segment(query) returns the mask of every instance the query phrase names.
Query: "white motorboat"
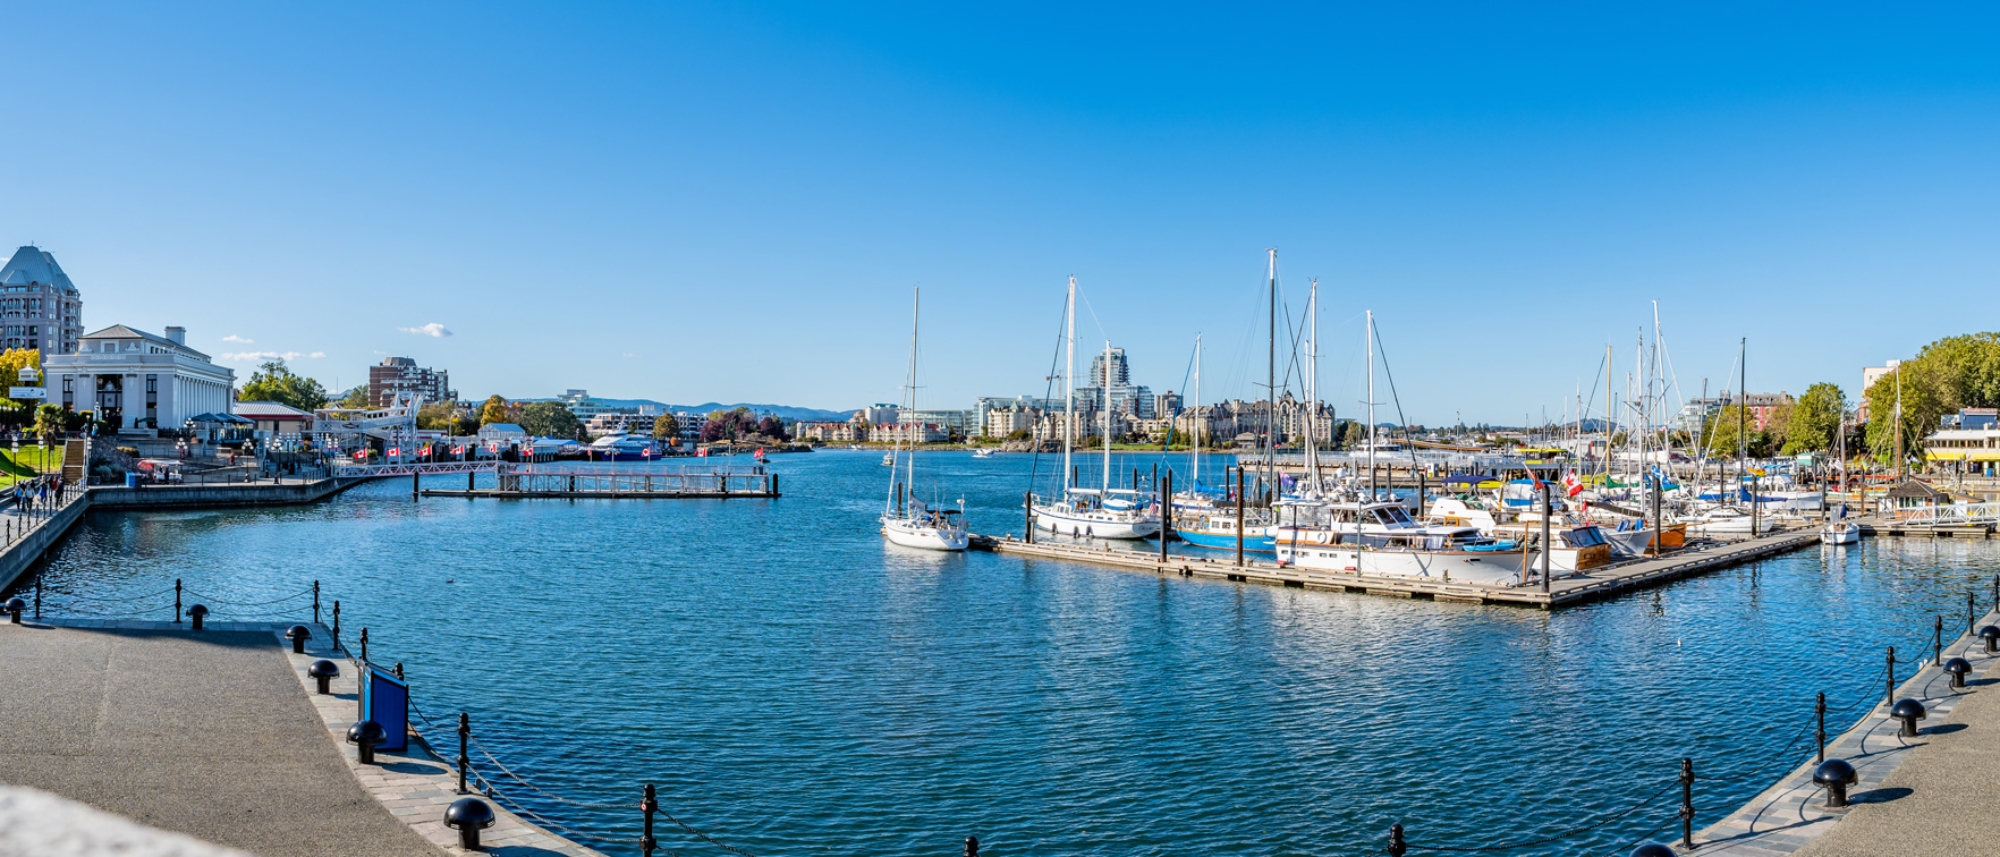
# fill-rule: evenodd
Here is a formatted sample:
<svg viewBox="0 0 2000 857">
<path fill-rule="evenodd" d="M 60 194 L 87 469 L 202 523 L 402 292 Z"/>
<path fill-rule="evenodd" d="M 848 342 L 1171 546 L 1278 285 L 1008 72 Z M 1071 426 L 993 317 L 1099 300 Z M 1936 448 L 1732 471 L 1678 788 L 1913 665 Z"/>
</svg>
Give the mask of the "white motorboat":
<svg viewBox="0 0 2000 857">
<path fill-rule="evenodd" d="M 1687 520 L 1690 532 L 1702 536 L 1729 535 L 1753 535 L 1753 526 L 1756 522 L 1751 513 L 1732 507 L 1718 507 Z"/>
<path fill-rule="evenodd" d="M 983 459 L 992 457 L 995 453 L 996 449 L 989 447 L 983 447 L 973 451 L 973 457 L 977 459 Z"/>
<path fill-rule="evenodd" d="M 964 516 L 962 498 L 957 510 L 934 509 L 916 496 L 914 432 L 904 432 L 910 436 L 910 447 L 905 450 L 901 441 L 885 455 L 883 463 L 891 469 L 889 492 L 880 521 L 882 534 L 893 544 L 920 549 L 946 551 L 965 551 L 969 545 L 970 534 Z M 905 396 L 904 413 L 916 411 L 918 324 L 921 296 L 919 290 L 913 298 L 913 326 Z M 907 467 L 899 473 L 897 468 L 899 452 L 907 457 Z"/>
<path fill-rule="evenodd" d="M 588 446 L 588 453 L 593 460 L 608 461 L 633 461 L 650 460 L 656 456 L 656 443 L 650 436 L 624 432 L 614 432 L 597 438 Z"/>
<path fill-rule="evenodd" d="M 1859 524 L 1847 521 L 1834 521 L 1826 524 L 1820 529 L 1820 538 L 1822 543 L 1828 545 L 1847 545 L 1858 544 L 1861 538 L 1861 528 Z"/>
</svg>

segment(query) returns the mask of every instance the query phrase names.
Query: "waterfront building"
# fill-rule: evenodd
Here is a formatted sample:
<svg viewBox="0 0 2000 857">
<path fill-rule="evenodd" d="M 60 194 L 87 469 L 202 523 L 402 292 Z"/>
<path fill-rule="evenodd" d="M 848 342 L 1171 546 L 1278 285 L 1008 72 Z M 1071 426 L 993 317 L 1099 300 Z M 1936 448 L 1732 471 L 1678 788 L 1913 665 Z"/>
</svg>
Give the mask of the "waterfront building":
<svg viewBox="0 0 2000 857">
<path fill-rule="evenodd" d="M 590 420 L 601 415 L 616 415 L 635 416 L 642 415 L 641 409 L 636 407 L 615 406 L 601 399 L 590 396 L 585 389 L 569 389 L 558 399 L 582 423 L 588 424 Z"/>
<path fill-rule="evenodd" d="M 802 440 L 829 443 L 854 443 L 865 442 L 870 439 L 870 427 L 865 421 L 851 420 L 845 421 L 800 422 L 794 428 L 794 436 Z"/>
<path fill-rule="evenodd" d="M 231 369 L 213 364 L 209 356 L 186 346 L 184 327 L 165 327 L 165 337 L 143 332 L 121 324 L 80 337 L 75 353 L 44 356 L 44 376 L 51 402 L 70 410 L 92 410 L 108 427 L 180 428 L 188 418 L 202 413 L 229 413 L 235 376 Z"/>
<path fill-rule="evenodd" d="M 1043 410 L 1035 408 L 1014 406 L 1002 409 L 987 410 L 983 424 L 985 436 L 989 438 L 1004 438 L 1018 431 L 1032 431 Z"/>
<path fill-rule="evenodd" d="M 637 409 L 621 409 L 596 413 L 584 422 L 585 431 L 594 436 L 600 436 L 618 432 L 632 433 L 650 436 L 658 416 L 642 413 Z"/>
<path fill-rule="evenodd" d="M 1869 406 L 1866 392 L 1878 381 L 1894 372 L 1900 366 L 1901 360 L 1892 359 L 1886 361 L 1885 365 L 1878 367 L 1864 367 L 1862 371 L 1863 382 L 1857 404 L 1857 419 L 1865 424 L 1869 418 Z"/>
<path fill-rule="evenodd" d="M 490 423 L 480 427 L 475 435 L 482 446 L 499 444 L 503 449 L 528 440 L 528 434 L 520 425 L 508 423 Z"/>
<path fill-rule="evenodd" d="M 1747 410 L 1752 430 L 1765 432 L 1772 423 L 1779 410 L 1792 404 L 1794 400 L 1787 393 L 1781 392 L 1777 394 L 1749 394 L 1744 397 L 1744 404 Z"/>
<path fill-rule="evenodd" d="M 1182 397 L 1173 391 L 1167 392 L 1155 395 L 1150 416 L 1162 419 L 1167 419 L 1172 417 L 1180 411 L 1182 404 Z"/>
<path fill-rule="evenodd" d="M 1669 419 L 1669 429 L 1673 431 L 1685 432 L 1691 437 L 1698 436 L 1707 424 L 1708 420 L 1729 401 L 1723 397 L 1702 397 L 1689 400 Z"/>
<path fill-rule="evenodd" d="M 255 424 L 254 429 L 261 438 L 284 435 L 301 436 L 312 431 L 313 414 L 277 402 L 255 401 L 251 402 L 234 402 L 229 413 L 250 420 Z"/>
<path fill-rule="evenodd" d="M 457 393 L 450 388 L 447 370 L 419 367 L 414 359 L 406 357 L 387 357 L 379 364 L 369 368 L 368 399 L 370 408 L 385 408 L 393 404 L 398 394 L 409 394 L 419 397 L 424 404 L 456 401 Z"/>
<path fill-rule="evenodd" d="M 937 425 L 962 437 L 973 435 L 978 426 L 974 421 L 974 412 L 970 410 L 932 409 L 915 409 L 902 411 L 897 416 L 897 422 L 903 424 L 917 423 Z"/>
<path fill-rule="evenodd" d="M 4 266 L 0 266 L 0 339 L 5 348 L 40 349 L 43 356 L 71 354 L 78 348 L 82 334 L 80 293 L 50 253 L 29 245 L 20 247 Z"/>
<path fill-rule="evenodd" d="M 872 425 L 901 422 L 898 415 L 900 409 L 898 405 L 877 403 L 857 412 L 859 418 Z"/>
<path fill-rule="evenodd" d="M 949 430 L 945 426 L 929 423 L 880 423 L 874 425 L 870 431 L 869 439 L 877 442 L 890 443 L 940 443 L 950 440 Z"/>
<path fill-rule="evenodd" d="M 1923 440 L 1926 461 L 1949 466 L 1961 473 L 1992 476 L 2000 466 L 2000 411 L 1990 408 L 1967 408 L 1940 418 L 1940 429 Z"/>
<path fill-rule="evenodd" d="M 977 426 L 988 426 L 989 415 L 996 410 L 1030 410 L 1038 413 L 1064 409 L 1064 400 L 1060 398 L 1049 398 L 1022 396 L 1008 397 L 988 397 L 982 396 L 975 399 L 972 425 Z M 988 432 L 989 437 L 998 436 Z M 1029 428 L 1025 425 L 1019 428 Z"/>
</svg>

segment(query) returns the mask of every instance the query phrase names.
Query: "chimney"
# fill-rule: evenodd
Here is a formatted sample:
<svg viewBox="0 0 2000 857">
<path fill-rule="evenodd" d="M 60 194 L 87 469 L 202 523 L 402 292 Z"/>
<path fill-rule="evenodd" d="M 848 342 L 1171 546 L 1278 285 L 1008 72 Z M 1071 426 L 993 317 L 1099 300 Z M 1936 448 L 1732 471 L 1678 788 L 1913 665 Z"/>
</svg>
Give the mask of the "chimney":
<svg viewBox="0 0 2000 857">
<path fill-rule="evenodd" d="M 181 326 L 169 326 L 165 328 L 164 337 L 178 345 L 185 346 L 185 328 Z"/>
</svg>

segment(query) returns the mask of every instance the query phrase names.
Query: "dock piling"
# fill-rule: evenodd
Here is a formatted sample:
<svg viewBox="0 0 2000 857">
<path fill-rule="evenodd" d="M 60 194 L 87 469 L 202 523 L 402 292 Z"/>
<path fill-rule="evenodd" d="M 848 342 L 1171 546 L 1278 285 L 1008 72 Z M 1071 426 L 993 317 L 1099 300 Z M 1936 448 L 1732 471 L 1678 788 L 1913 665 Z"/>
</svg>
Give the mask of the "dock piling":
<svg viewBox="0 0 2000 857">
<path fill-rule="evenodd" d="M 1155 486 L 1160 486 L 1159 491 L 1161 502 L 1161 526 L 1159 535 L 1160 543 L 1160 558 L 1163 568 L 1168 561 L 1168 544 L 1172 530 L 1172 476 L 1170 471 L 1164 483 L 1155 482 Z"/>
<path fill-rule="evenodd" d="M 640 846 L 643 857 L 651 857 L 657 847 L 654 831 L 655 815 L 657 808 L 656 792 L 654 784 L 648 783 L 644 785 L 640 807 L 643 815 L 643 825 Z"/>
<path fill-rule="evenodd" d="M 470 732 L 469 713 L 461 712 L 457 730 L 459 737 L 459 752 L 457 758 L 457 793 L 462 795 L 468 793 L 467 786 L 467 776 L 469 764 L 468 745 Z"/>
<path fill-rule="evenodd" d="M 1942 665 L 1942 619 L 1941 615 L 1934 615 L 1934 666 Z"/>
<path fill-rule="evenodd" d="M 1692 850 L 1694 846 L 1692 840 L 1692 824 L 1694 813 L 1692 798 L 1692 784 L 1695 778 L 1691 758 L 1682 758 L 1680 778 L 1682 797 L 1679 813 L 1682 824 L 1682 849 Z"/>
<path fill-rule="evenodd" d="M 1035 540 L 1033 517 L 1033 492 L 1024 492 L 1024 538 L 1027 544 L 1034 544 Z"/>
<path fill-rule="evenodd" d="M 1237 481 L 1235 517 L 1236 517 L 1235 538 L 1235 550 L 1236 565 L 1241 568 L 1244 564 L 1244 533 L 1245 517 L 1244 506 L 1245 502 L 1244 491 L 1245 486 L 1244 469 L 1239 465 L 1236 471 Z"/>
<path fill-rule="evenodd" d="M 1896 685 L 1895 676 L 1895 646 L 1887 646 L 1886 661 L 1886 670 L 1887 674 L 1886 683 L 1885 706 L 1892 706 L 1895 701 L 1894 697 Z"/>
<path fill-rule="evenodd" d="M 317 625 L 320 621 L 321 605 L 321 588 L 319 580 L 314 580 L 312 585 L 313 599 L 313 622 Z"/>
<path fill-rule="evenodd" d="M 176 578 L 175 585 L 175 614 L 174 623 L 179 624 L 182 620 L 182 602 L 183 586 L 181 578 Z"/>
<path fill-rule="evenodd" d="M 1826 701 L 1824 692 L 1818 692 L 1816 699 L 1816 731 L 1817 763 L 1825 763 L 1826 733 L 1825 729 Z"/>
</svg>

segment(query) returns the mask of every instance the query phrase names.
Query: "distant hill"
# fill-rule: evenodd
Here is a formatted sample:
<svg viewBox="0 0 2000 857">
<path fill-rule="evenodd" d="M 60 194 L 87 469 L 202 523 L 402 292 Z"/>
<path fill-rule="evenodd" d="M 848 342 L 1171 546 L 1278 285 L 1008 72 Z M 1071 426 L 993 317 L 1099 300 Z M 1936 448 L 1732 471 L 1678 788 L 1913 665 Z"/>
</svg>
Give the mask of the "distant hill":
<svg viewBox="0 0 2000 857">
<path fill-rule="evenodd" d="M 634 408 L 648 406 L 668 412 L 684 412 L 703 414 L 719 410 L 729 410 L 739 407 L 745 407 L 758 414 L 774 414 L 783 419 L 798 421 L 843 421 L 851 417 L 857 409 L 839 410 L 829 410 L 769 404 L 743 403 L 728 404 L 711 402 L 695 405 L 670 404 L 648 399 L 624 399 L 602 398 L 598 400 L 610 406 Z M 524 401 L 552 401 L 554 396 L 538 399 L 529 399 Z"/>
</svg>

